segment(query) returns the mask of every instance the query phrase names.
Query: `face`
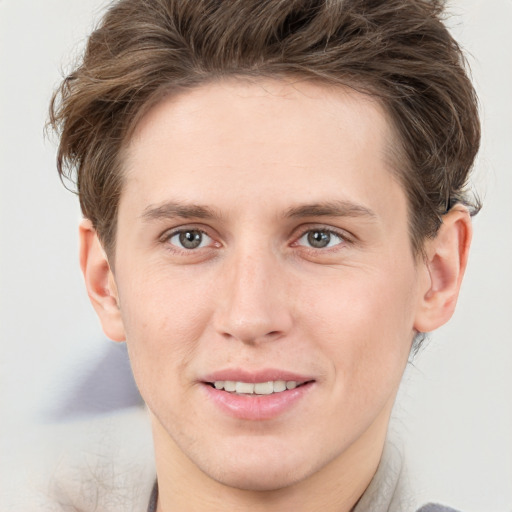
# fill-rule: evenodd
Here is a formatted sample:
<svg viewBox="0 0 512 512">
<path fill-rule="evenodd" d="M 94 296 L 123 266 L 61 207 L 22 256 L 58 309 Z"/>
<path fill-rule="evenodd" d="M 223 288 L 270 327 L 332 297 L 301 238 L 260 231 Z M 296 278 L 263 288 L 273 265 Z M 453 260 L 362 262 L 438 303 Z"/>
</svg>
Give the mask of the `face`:
<svg viewBox="0 0 512 512">
<path fill-rule="evenodd" d="M 377 102 L 353 91 L 302 82 L 293 84 L 268 80 L 254 83 L 233 80 L 204 86 L 160 102 L 142 120 L 125 152 L 125 183 L 119 207 L 114 277 L 125 335 L 136 381 L 153 417 L 157 450 L 183 460 L 218 482 L 245 489 L 271 489 L 293 484 L 325 470 L 355 450 L 366 450 L 370 439 L 382 439 L 413 338 L 423 275 L 413 254 L 408 233 L 406 197 L 388 162 L 386 149 L 392 138 L 385 114 Z"/>
</svg>

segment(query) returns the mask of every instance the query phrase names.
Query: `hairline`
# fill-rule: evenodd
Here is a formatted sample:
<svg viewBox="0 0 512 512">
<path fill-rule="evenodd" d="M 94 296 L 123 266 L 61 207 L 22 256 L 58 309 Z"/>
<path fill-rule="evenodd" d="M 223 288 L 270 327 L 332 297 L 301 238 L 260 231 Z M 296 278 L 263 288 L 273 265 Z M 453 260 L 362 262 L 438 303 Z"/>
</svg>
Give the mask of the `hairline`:
<svg viewBox="0 0 512 512">
<path fill-rule="evenodd" d="M 376 88 L 371 87 L 361 81 L 346 79 L 341 75 L 339 79 L 319 75 L 311 72 L 293 73 L 271 73 L 234 70 L 232 72 L 212 73 L 193 77 L 181 83 L 168 83 L 161 86 L 150 95 L 137 111 L 132 120 L 128 125 L 116 156 L 114 166 L 119 175 L 119 194 L 113 224 L 108 230 L 109 240 L 105 240 L 105 236 L 98 232 L 99 237 L 112 266 L 115 260 L 119 206 L 125 183 L 128 152 L 129 147 L 142 121 L 153 108 L 172 97 L 178 98 L 182 95 L 211 85 L 233 80 L 259 85 L 266 80 L 282 82 L 287 82 L 291 85 L 305 81 L 324 87 L 338 88 L 347 92 L 353 92 L 366 96 L 381 108 L 386 122 L 387 129 L 384 135 L 384 141 L 383 162 L 388 171 L 402 189 L 406 197 L 407 209 L 407 219 L 410 245 L 413 256 L 417 258 L 424 255 L 423 251 L 426 235 L 419 242 L 415 236 L 413 222 L 414 210 L 412 206 L 410 190 L 407 186 L 407 170 L 410 165 L 409 159 L 406 153 L 403 141 L 389 106 Z"/>
</svg>

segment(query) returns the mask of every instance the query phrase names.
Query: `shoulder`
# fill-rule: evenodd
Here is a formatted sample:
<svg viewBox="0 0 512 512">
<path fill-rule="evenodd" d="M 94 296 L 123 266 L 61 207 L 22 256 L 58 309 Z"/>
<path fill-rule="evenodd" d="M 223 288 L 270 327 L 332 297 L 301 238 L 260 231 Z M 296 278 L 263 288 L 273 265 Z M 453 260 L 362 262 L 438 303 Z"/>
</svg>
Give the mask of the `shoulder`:
<svg viewBox="0 0 512 512">
<path fill-rule="evenodd" d="M 433 504 L 431 503 L 423 506 L 419 509 L 418 508 L 417 512 L 459 512 L 455 510 L 455 509 L 441 505 L 437 504 Z"/>
<path fill-rule="evenodd" d="M 97 510 L 103 512 L 118 512 L 122 510 L 146 510 L 155 478 L 155 469 L 151 431 L 146 411 L 141 406 L 71 421 L 38 426 L 37 431 L 21 432 L 14 438 L 19 439 L 12 448 L 13 457 L 8 458 L 9 474 L 1 473 L 0 480 L 1 510 L 60 512 L 67 510 Z"/>
</svg>

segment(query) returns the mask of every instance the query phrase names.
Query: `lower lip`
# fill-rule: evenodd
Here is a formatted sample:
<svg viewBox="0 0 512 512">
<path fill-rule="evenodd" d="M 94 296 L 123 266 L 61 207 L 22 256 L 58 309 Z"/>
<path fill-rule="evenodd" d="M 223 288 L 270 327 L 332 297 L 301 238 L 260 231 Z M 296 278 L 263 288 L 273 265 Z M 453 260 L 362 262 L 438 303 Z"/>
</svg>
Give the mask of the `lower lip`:
<svg viewBox="0 0 512 512">
<path fill-rule="evenodd" d="M 223 412 L 235 418 L 239 419 L 255 421 L 260 421 L 273 419 L 279 416 L 294 406 L 310 391 L 313 386 L 314 382 L 308 382 L 294 389 L 268 395 L 241 395 L 217 389 L 208 384 L 201 384 L 207 394 L 209 399 Z"/>
</svg>

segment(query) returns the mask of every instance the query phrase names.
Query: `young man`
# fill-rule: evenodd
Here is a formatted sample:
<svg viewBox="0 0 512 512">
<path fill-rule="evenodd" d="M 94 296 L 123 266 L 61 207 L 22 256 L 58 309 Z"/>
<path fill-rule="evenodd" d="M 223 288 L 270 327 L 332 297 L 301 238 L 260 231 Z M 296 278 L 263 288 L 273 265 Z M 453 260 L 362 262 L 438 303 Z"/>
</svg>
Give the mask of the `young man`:
<svg viewBox="0 0 512 512">
<path fill-rule="evenodd" d="M 465 73 L 461 52 L 440 21 L 442 3 L 410 0 L 363 1 L 201 0 L 122 0 L 113 5 L 91 37 L 82 63 L 64 82 L 52 106 L 52 122 L 61 132 L 59 171 L 76 171 L 78 191 L 85 219 L 80 226 L 81 262 L 88 292 L 106 334 L 115 341 L 126 341 L 136 382 L 149 410 L 153 431 L 157 479 L 149 509 L 159 511 L 294 510 L 350 511 L 405 510 L 382 456 L 392 407 L 411 348 L 452 316 L 466 263 L 471 236 L 470 214 L 475 212 L 464 191 L 480 139 L 475 93 Z"/>
</svg>

